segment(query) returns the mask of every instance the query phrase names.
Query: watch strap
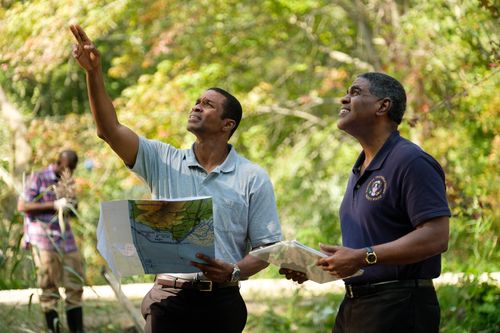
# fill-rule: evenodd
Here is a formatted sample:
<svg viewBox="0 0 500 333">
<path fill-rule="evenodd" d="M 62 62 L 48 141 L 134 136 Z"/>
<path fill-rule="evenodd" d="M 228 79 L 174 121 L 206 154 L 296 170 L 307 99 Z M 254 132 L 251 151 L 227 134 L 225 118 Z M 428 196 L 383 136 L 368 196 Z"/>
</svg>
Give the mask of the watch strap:
<svg viewBox="0 0 500 333">
<path fill-rule="evenodd" d="M 236 282 L 240 281 L 240 277 L 241 273 L 240 268 L 236 265 L 238 264 L 234 264 L 233 266 L 233 270 L 231 275 L 230 282 Z"/>
</svg>

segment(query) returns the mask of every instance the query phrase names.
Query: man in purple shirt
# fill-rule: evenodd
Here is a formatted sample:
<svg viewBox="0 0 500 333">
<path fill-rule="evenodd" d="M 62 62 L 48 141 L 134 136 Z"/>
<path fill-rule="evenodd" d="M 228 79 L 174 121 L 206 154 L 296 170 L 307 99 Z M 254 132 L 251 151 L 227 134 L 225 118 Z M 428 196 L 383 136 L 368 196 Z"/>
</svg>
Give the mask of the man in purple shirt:
<svg viewBox="0 0 500 333">
<path fill-rule="evenodd" d="M 69 222 L 71 209 L 77 203 L 74 194 L 74 183 L 71 176 L 77 165 L 78 159 L 76 152 L 72 150 L 65 150 L 60 153 L 57 161 L 46 168 L 34 173 L 26 184 L 25 191 L 18 201 L 18 211 L 25 213 L 24 240 L 26 248 L 31 249 L 36 267 L 39 286 L 42 290 L 40 297 L 40 303 L 45 316 L 49 332 L 59 332 L 60 328 L 58 314 L 56 310 L 58 301 L 61 297 L 58 290 L 59 286 L 65 287 L 66 315 L 70 332 L 83 332 L 82 304 L 83 282 L 83 270 L 82 263 Z"/>
<path fill-rule="evenodd" d="M 440 310 L 432 279 L 439 276 L 441 269 L 441 253 L 447 250 L 449 235 L 449 218 L 451 214 L 447 202 L 444 172 L 436 160 L 416 145 L 400 136 L 397 129 L 402 119 L 406 105 L 406 94 L 401 84 L 390 76 L 380 73 L 364 73 L 356 78 L 342 99 L 337 127 L 355 138 L 363 148 L 352 169 L 339 213 L 341 226 L 343 246 L 322 245 L 320 249 L 329 256 L 319 259 L 317 265 L 334 276 L 345 278 L 346 294 L 340 306 L 333 332 L 370 333 L 397 333 L 402 332 L 425 333 L 439 333 Z M 308 278 L 299 272 L 281 270 L 285 276 L 301 283 Z M 361 276 L 349 277 L 360 269 L 365 270 Z"/>
</svg>

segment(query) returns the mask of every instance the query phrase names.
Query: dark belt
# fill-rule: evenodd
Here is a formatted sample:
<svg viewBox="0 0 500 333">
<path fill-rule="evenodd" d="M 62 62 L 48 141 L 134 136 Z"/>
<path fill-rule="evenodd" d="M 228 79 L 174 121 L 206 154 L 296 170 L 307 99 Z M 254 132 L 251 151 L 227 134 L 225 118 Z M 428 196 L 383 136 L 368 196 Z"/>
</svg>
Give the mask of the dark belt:
<svg viewBox="0 0 500 333">
<path fill-rule="evenodd" d="M 217 283 L 207 280 L 188 280 L 180 278 L 175 277 L 158 279 L 157 277 L 156 282 L 163 287 L 169 288 L 180 289 L 185 289 L 203 291 L 210 291 L 221 288 L 235 287 L 239 287 L 239 282 L 231 282 Z"/>
<path fill-rule="evenodd" d="M 413 280 L 399 280 L 387 281 L 369 284 L 357 285 L 345 285 L 346 293 L 347 298 L 355 298 L 379 292 L 393 289 L 410 288 L 426 288 L 433 287 L 433 283 L 431 279 L 415 279 Z"/>
</svg>

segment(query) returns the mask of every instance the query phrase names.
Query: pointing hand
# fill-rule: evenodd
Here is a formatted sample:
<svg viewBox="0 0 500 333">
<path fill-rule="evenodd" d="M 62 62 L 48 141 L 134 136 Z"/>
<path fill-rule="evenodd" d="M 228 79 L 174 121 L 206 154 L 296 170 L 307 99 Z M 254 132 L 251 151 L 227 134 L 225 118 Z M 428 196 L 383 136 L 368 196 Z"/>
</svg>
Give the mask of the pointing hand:
<svg viewBox="0 0 500 333">
<path fill-rule="evenodd" d="M 79 44 L 74 44 L 72 55 L 75 58 L 81 67 L 87 71 L 92 71 L 100 68 L 100 54 L 95 46 L 80 26 L 76 24 L 70 25 L 70 29 L 78 43 Z"/>
</svg>

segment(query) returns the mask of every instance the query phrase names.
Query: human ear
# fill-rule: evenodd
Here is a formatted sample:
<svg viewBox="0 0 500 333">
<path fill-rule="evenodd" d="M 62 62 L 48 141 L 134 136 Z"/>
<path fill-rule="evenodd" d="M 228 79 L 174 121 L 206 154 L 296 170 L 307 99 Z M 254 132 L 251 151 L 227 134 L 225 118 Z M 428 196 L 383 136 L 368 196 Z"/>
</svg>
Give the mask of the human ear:
<svg viewBox="0 0 500 333">
<path fill-rule="evenodd" d="M 381 116 L 385 114 L 388 114 L 389 111 L 392 107 L 392 100 L 389 98 L 384 98 L 377 102 L 380 103 L 378 110 L 376 111 L 376 115 Z"/>
<path fill-rule="evenodd" d="M 223 130 L 225 131 L 229 131 L 229 132 L 236 126 L 236 122 L 233 119 L 227 118 L 224 121 Z"/>
</svg>

